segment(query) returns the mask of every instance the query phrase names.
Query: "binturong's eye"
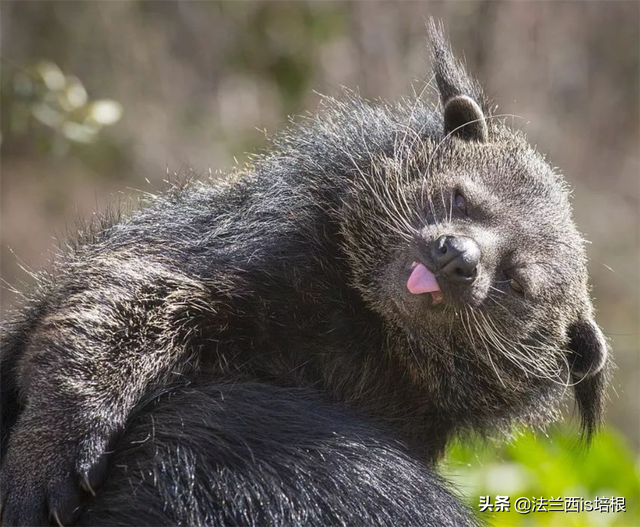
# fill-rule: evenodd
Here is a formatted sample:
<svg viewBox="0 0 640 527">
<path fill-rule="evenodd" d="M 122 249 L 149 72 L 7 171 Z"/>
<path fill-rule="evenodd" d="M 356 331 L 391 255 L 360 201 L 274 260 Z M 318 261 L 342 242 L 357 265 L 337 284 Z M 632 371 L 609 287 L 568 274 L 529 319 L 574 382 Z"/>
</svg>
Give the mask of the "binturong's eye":
<svg viewBox="0 0 640 527">
<path fill-rule="evenodd" d="M 466 215 L 468 214 L 467 205 L 466 201 L 463 195 L 458 191 L 457 191 L 454 198 L 454 204 L 457 209 L 461 212 Z"/>
<path fill-rule="evenodd" d="M 512 290 L 520 294 L 524 294 L 524 289 L 522 285 L 516 280 L 512 278 L 511 278 L 509 282 L 509 285 Z"/>
</svg>

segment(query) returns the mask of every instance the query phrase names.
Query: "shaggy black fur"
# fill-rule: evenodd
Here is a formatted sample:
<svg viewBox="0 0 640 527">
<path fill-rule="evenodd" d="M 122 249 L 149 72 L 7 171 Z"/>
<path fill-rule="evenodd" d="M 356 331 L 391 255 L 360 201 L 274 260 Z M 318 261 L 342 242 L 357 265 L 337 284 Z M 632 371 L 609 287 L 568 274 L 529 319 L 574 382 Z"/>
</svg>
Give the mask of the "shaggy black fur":
<svg viewBox="0 0 640 527">
<path fill-rule="evenodd" d="M 288 527 L 293 526 L 390 526 L 454 526 L 477 525 L 472 516 L 446 489 L 443 481 L 380 427 L 367 422 L 348 408 L 320 400 L 315 393 L 298 389 L 283 389 L 257 383 L 213 384 L 207 381 L 167 390 L 156 400 L 156 394 L 134 414 L 112 457 L 109 475 L 97 498 L 88 503 L 88 511 L 80 518 L 80 525 L 155 525 Z"/>
<path fill-rule="evenodd" d="M 311 388 L 378 421 L 428 462 L 434 462 L 454 434 L 508 430 L 514 423 L 541 424 L 555 418 L 563 394 L 573 383 L 587 439 L 599 423 L 607 370 L 606 342 L 593 319 L 583 242 L 574 224 L 565 183 L 527 142 L 491 111 L 480 89 L 453 57 L 441 32 L 432 27 L 436 79 L 443 107 L 435 109 L 419 100 L 374 105 L 353 96 L 342 102 L 327 100 L 322 116 L 309 118 L 276 139 L 271 153 L 257 158 L 253 166 L 218 182 L 191 183 L 150 199 L 143 210 L 89 230 L 39 281 L 38 288 L 2 330 L 2 433 L 4 454 L 1 473 L 3 525 L 44 523 L 49 513 L 64 523 L 72 519 L 85 491 L 93 491 L 103 480 L 114 438 L 126 428 L 133 410 L 153 389 L 203 373 L 211 379 L 250 380 L 285 387 Z M 472 283 L 450 281 L 434 264 L 432 247 L 445 236 L 465 237 L 481 254 Z M 417 262 L 434 269 L 444 299 L 439 304 L 431 294 L 410 294 L 406 282 Z"/>
</svg>

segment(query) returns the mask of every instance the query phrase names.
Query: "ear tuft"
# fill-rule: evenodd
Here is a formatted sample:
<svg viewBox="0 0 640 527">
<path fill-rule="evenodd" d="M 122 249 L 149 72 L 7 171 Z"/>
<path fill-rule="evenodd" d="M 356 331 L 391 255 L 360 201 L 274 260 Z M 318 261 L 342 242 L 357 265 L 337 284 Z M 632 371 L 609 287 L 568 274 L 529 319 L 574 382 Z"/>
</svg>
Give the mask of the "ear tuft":
<svg viewBox="0 0 640 527">
<path fill-rule="evenodd" d="M 431 46 L 435 78 L 443 107 L 453 98 L 463 95 L 472 99 L 480 109 L 481 114 L 486 113 L 487 104 L 482 90 L 479 84 L 468 75 L 463 65 L 454 57 L 442 23 L 436 23 L 433 18 L 429 18 L 427 26 L 428 33 Z"/>
<path fill-rule="evenodd" d="M 453 135 L 469 141 L 475 141 L 483 143 L 488 141 L 488 127 L 481 108 L 474 100 L 465 95 L 461 95 L 452 98 L 445 104 L 444 111 L 444 131 L 446 135 Z"/>
<path fill-rule="evenodd" d="M 609 372 L 608 348 L 605 337 L 594 321 L 589 318 L 585 318 L 574 323 L 569 329 L 568 334 L 570 340 L 569 347 L 570 353 L 569 360 L 576 404 L 581 417 L 581 426 L 583 437 L 588 444 L 602 422 L 604 410 L 604 403 Z"/>
</svg>

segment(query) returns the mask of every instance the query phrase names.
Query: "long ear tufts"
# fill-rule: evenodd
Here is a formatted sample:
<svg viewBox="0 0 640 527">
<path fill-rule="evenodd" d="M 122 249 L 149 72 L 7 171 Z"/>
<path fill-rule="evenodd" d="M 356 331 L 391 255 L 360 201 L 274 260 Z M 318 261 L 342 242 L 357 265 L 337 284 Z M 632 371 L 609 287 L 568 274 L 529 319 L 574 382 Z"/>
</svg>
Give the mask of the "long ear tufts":
<svg viewBox="0 0 640 527">
<path fill-rule="evenodd" d="M 598 326 L 589 318 L 584 318 L 572 324 L 568 331 L 569 343 L 569 362 L 576 403 L 581 419 L 581 426 L 583 437 L 588 444 L 602 422 L 604 410 L 605 393 L 610 370 L 607 345 L 606 340 Z"/>
<path fill-rule="evenodd" d="M 607 372 L 600 372 L 594 376 L 586 378 L 578 378 L 571 376 L 574 383 L 574 395 L 578 412 L 580 416 L 580 426 L 582 438 L 587 445 L 589 444 L 602 425 L 604 414 L 605 395 L 608 378 Z"/>
<path fill-rule="evenodd" d="M 461 63 L 455 59 L 441 22 L 437 23 L 430 17 L 427 27 L 432 53 L 435 77 L 443 107 L 453 98 L 463 95 L 472 99 L 480 108 L 484 115 L 487 111 L 487 106 L 483 92 L 479 84 L 469 76 Z"/>
</svg>

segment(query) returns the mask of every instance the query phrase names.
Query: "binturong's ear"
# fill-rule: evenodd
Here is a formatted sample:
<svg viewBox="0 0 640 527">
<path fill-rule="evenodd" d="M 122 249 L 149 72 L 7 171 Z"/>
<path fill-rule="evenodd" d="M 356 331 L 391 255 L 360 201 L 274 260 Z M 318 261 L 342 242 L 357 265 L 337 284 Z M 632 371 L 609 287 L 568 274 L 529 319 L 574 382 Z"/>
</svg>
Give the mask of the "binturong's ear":
<svg viewBox="0 0 640 527">
<path fill-rule="evenodd" d="M 487 142 L 488 138 L 488 128 L 482 111 L 479 105 L 472 99 L 465 95 L 460 95 L 452 98 L 444 105 L 444 131 L 446 135 L 454 135 L 469 141 Z"/>
<path fill-rule="evenodd" d="M 488 129 L 485 116 L 487 106 L 483 92 L 479 84 L 469 76 L 461 63 L 455 59 L 444 31 L 442 24 L 438 24 L 431 18 L 428 23 L 428 30 L 433 59 L 435 77 L 442 105 L 444 109 L 444 133 L 469 141 L 486 142 L 488 138 Z"/>
<path fill-rule="evenodd" d="M 589 317 L 576 322 L 570 326 L 568 333 L 570 355 L 569 360 L 572 374 L 582 377 L 589 377 L 597 374 L 604 368 L 607 361 L 608 351 L 606 340 L 599 327 Z"/>
<path fill-rule="evenodd" d="M 608 347 L 606 340 L 600 329 L 591 318 L 585 317 L 572 324 L 568 330 L 569 344 L 569 353 L 568 357 L 576 402 L 581 418 L 583 435 L 588 443 L 596 431 L 602 420 L 609 366 Z"/>
</svg>

